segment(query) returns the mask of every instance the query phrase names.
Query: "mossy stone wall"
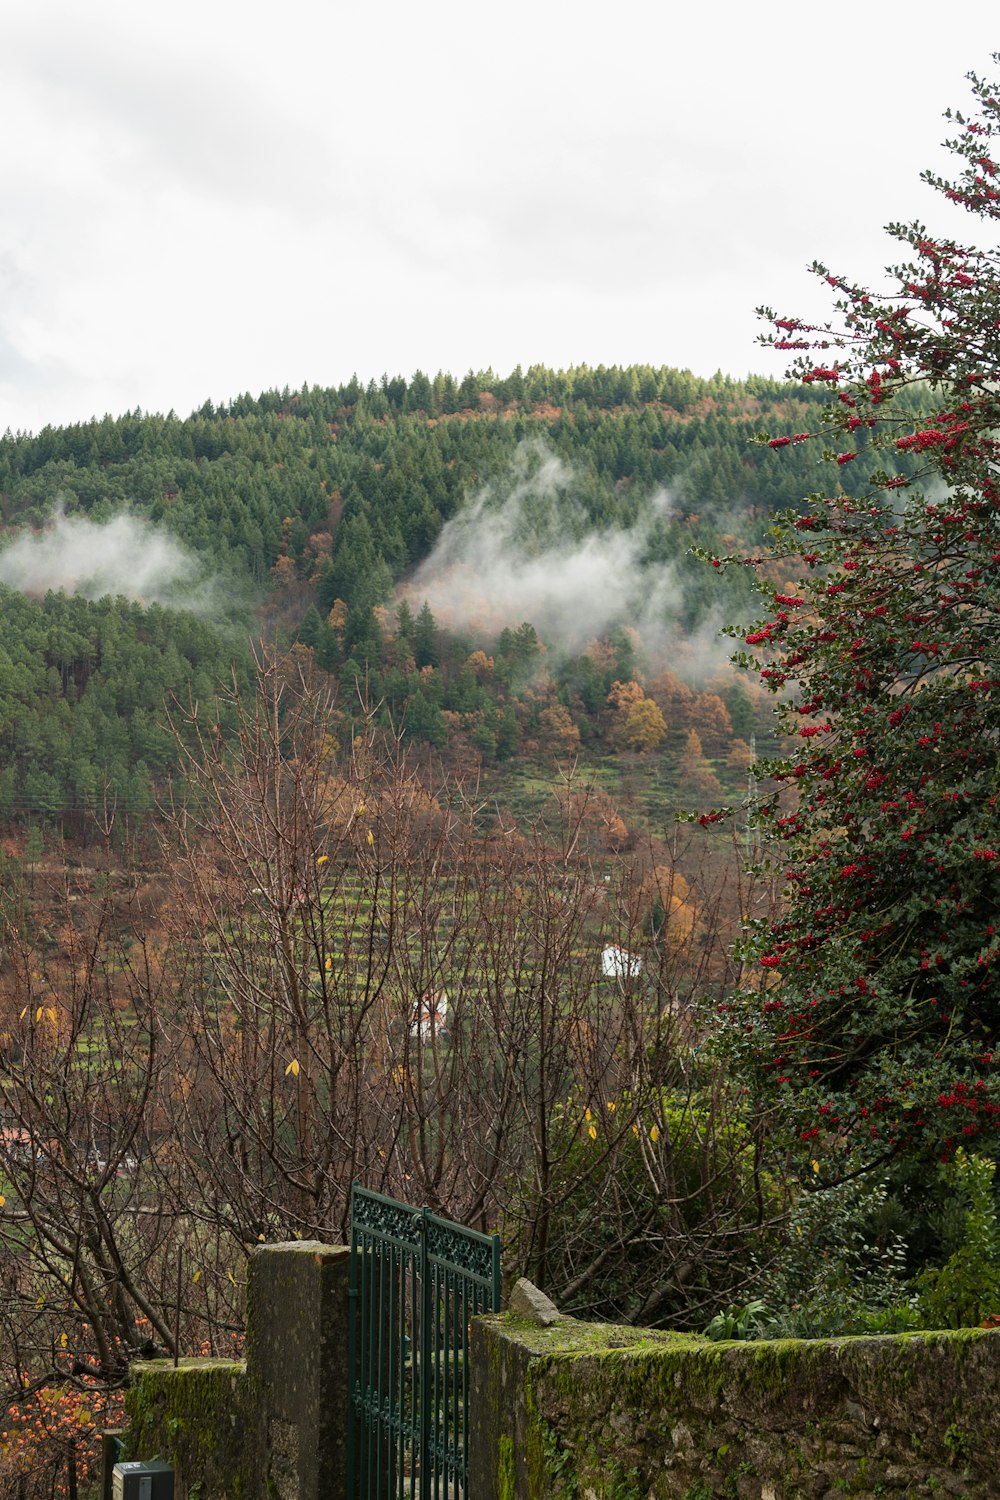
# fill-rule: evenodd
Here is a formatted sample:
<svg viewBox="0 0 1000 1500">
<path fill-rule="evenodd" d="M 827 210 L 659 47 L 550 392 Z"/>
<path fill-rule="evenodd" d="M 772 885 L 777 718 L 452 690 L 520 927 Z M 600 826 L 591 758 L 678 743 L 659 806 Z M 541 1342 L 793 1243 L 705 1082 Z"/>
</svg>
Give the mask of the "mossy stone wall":
<svg viewBox="0 0 1000 1500">
<path fill-rule="evenodd" d="M 175 1466 L 180 1500 L 195 1492 L 207 1496 L 246 1500 L 255 1495 L 259 1462 L 246 1368 L 242 1362 L 204 1359 L 183 1359 L 175 1369 L 171 1361 L 153 1361 L 132 1366 L 126 1399 L 128 1456 L 146 1461 L 155 1457 Z"/>
<path fill-rule="evenodd" d="M 560 1320 L 548 1329 L 507 1316 L 474 1320 L 470 1364 L 470 1476 L 466 1500 L 770 1500 L 837 1500 L 841 1496 L 1000 1496 L 1000 1332 L 971 1330 L 868 1339 L 718 1343 L 681 1335 Z M 127 1402 L 129 1459 L 165 1459 L 177 1468 L 178 1500 L 346 1500 L 344 1450 L 347 1422 L 348 1252 L 342 1247 L 297 1243 L 254 1253 L 248 1282 L 247 1363 L 217 1360 L 160 1361 L 134 1366 Z"/>
<path fill-rule="evenodd" d="M 838 1500 L 842 1496 L 1000 1496 L 1000 1332 L 973 1330 L 859 1339 L 717 1344 L 687 1336 L 562 1321 L 547 1330 L 508 1317 L 478 1320 L 473 1329 L 469 1500 L 709 1500 L 720 1496 L 742 1500 Z"/>
<path fill-rule="evenodd" d="M 161 1459 L 175 1466 L 178 1500 L 343 1500 L 346 1493 L 346 1445 L 348 1398 L 348 1248 L 304 1241 L 258 1248 L 251 1257 L 247 1284 L 246 1363 L 206 1359 L 150 1362 L 133 1366 L 126 1401 L 128 1458 L 140 1460 Z"/>
</svg>

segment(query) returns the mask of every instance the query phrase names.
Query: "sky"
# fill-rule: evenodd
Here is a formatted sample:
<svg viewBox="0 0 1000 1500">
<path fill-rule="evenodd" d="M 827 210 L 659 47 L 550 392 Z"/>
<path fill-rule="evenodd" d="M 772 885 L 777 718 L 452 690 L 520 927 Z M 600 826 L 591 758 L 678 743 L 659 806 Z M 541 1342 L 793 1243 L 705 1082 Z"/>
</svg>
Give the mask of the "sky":
<svg viewBox="0 0 1000 1500">
<path fill-rule="evenodd" d="M 182 414 L 244 393 L 424 371 L 638 363 L 686 367 L 698 374 L 784 373 L 778 357 L 756 346 L 755 305 L 817 317 L 826 304 L 805 269 L 817 257 L 844 274 L 872 280 L 893 254 L 882 225 L 910 217 L 965 233 L 918 177 L 923 167 L 945 167 L 943 109 L 967 105 L 969 69 L 992 77 L 991 49 L 1000 47 L 994 5 L 974 0 L 952 13 L 918 0 L 905 7 L 820 7 L 781 3 L 668 6 L 664 0 L 571 6 L 546 0 L 480 7 L 448 0 L 302 0 L 293 8 L 247 0 L 35 0 L 0 0 L 0 434 L 138 409 Z"/>
</svg>

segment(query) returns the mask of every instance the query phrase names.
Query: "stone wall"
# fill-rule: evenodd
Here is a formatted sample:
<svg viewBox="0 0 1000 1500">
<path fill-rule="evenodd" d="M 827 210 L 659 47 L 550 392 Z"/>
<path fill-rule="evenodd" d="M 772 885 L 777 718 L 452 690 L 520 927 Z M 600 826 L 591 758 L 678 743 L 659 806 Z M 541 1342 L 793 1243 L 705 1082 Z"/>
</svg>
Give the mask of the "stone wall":
<svg viewBox="0 0 1000 1500">
<path fill-rule="evenodd" d="M 470 1500 L 712 1500 L 712 1496 L 750 1500 L 841 1500 L 841 1496 L 1000 1496 L 1000 1332 L 973 1330 L 837 1340 L 713 1343 L 691 1337 L 560 1320 L 547 1328 L 506 1315 L 477 1321 L 472 1334 Z"/>
<path fill-rule="evenodd" d="M 971 1330 L 868 1339 L 712 1343 L 695 1337 L 574 1322 L 535 1294 L 512 1299 L 528 1316 L 507 1315 L 474 1320 L 470 1364 L 470 1474 L 466 1500 L 760 1500 L 838 1500 L 842 1496 L 1000 1496 L 1000 1332 Z M 259 1248 L 252 1256 L 247 1290 L 247 1363 L 217 1360 L 160 1361 L 134 1366 L 128 1400 L 127 1458 L 166 1460 L 177 1468 L 177 1500 L 346 1500 L 345 1445 L 348 1402 L 348 1250 L 304 1242 Z"/>
<path fill-rule="evenodd" d="M 125 1436 L 127 1456 L 147 1461 L 156 1457 L 174 1465 L 178 1480 L 178 1500 L 186 1500 L 190 1489 L 207 1496 L 231 1496 L 233 1500 L 248 1500 L 255 1495 L 260 1455 L 246 1369 L 242 1362 L 186 1358 L 175 1369 L 171 1361 L 154 1361 L 133 1365 L 126 1400 L 128 1426 Z"/>
<path fill-rule="evenodd" d="M 146 1460 L 157 1458 L 175 1465 L 179 1500 L 343 1500 L 346 1493 L 346 1419 L 348 1395 L 348 1248 L 306 1241 L 260 1247 L 252 1254 L 248 1278 L 245 1363 L 208 1359 L 150 1362 L 133 1365 L 126 1400 L 128 1458 Z"/>
</svg>

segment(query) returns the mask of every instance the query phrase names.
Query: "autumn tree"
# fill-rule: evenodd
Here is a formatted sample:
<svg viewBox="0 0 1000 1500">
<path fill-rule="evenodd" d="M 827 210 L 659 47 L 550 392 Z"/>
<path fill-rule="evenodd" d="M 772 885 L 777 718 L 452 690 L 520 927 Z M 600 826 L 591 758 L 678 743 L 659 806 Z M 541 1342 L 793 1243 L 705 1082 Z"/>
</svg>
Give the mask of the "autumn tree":
<svg viewBox="0 0 1000 1500">
<path fill-rule="evenodd" d="M 651 680 L 649 687 L 649 695 L 659 706 L 671 730 L 687 730 L 695 721 L 693 710 L 695 695 L 690 687 L 668 670 L 664 670 Z"/>
<path fill-rule="evenodd" d="M 629 708 L 621 733 L 625 744 L 630 748 L 641 753 L 656 749 L 663 741 L 667 728 L 666 723 L 660 710 L 652 699 L 643 698 Z"/>
<path fill-rule="evenodd" d="M 674 952 L 681 952 L 690 940 L 695 926 L 697 902 L 686 879 L 674 864 L 656 864 L 638 889 L 644 904 L 648 903 L 648 923 L 652 937 L 658 942 L 667 943 Z"/>
<path fill-rule="evenodd" d="M 745 740 L 737 738 L 732 741 L 726 760 L 727 767 L 732 771 L 739 774 L 747 772 L 753 763 L 754 757 L 750 747 Z"/>
<path fill-rule="evenodd" d="M 539 728 L 541 743 L 545 749 L 556 755 L 571 755 L 580 745 L 580 732 L 566 708 L 561 703 L 553 703 L 539 712 Z"/>
<path fill-rule="evenodd" d="M 704 1303 L 710 1263 L 720 1283 L 741 1282 L 743 1245 L 762 1216 L 756 1181 L 760 1142 L 749 1127 L 742 1091 L 730 1092 L 712 1067 L 690 1069 L 685 1016 L 692 993 L 717 982 L 715 945 L 698 937 L 710 924 L 711 894 L 697 897 L 663 865 L 657 875 L 671 913 L 668 934 L 629 983 L 606 986 L 600 954 L 608 942 L 633 952 L 650 940 L 644 865 L 618 857 L 607 880 L 590 859 L 584 826 L 587 798 L 568 791 L 548 825 L 524 829 L 482 806 L 451 780 L 434 789 L 370 723 L 351 745 L 332 741 L 337 709 L 307 677 L 307 661 L 264 660 L 259 696 L 238 702 L 239 748 L 234 755 L 209 734 L 193 757 L 192 792 L 176 818 L 175 941 L 204 956 L 193 986 L 190 1084 L 180 1092 L 179 1146 L 200 1181 L 203 1212 L 246 1244 L 263 1235 L 346 1236 L 352 1179 L 478 1225 L 504 1223 L 506 1261 L 576 1307 L 654 1321 Z M 592 1212 L 599 1201 L 602 1232 L 594 1236 Z"/>
<path fill-rule="evenodd" d="M 835 317 L 821 328 L 765 310 L 775 348 L 798 351 L 795 372 L 803 382 L 830 392 L 821 430 L 770 437 L 771 450 L 792 451 L 811 438 L 824 444 L 829 484 L 781 522 L 769 556 L 795 588 L 765 587 L 772 607 L 747 635 L 744 659 L 774 691 L 791 748 L 771 773 L 798 795 L 784 810 L 767 800 L 759 812 L 787 886 L 784 914 L 752 939 L 762 977 L 780 977 L 736 1006 L 740 1049 L 748 1048 L 761 1081 L 786 1103 L 803 1141 L 826 1147 L 844 1172 L 909 1153 L 949 1158 L 960 1144 L 995 1155 L 1000 1114 L 998 971 L 1000 964 L 1000 845 L 997 838 L 997 635 L 1000 612 L 1000 250 L 973 246 L 916 224 L 889 226 L 903 253 L 888 291 L 875 292 L 819 265 L 815 271 L 834 290 Z M 956 208 L 992 227 L 1000 218 L 1000 98 L 995 87 L 972 75 L 972 115 L 951 114 L 954 180 L 926 172 L 925 180 Z"/>
<path fill-rule="evenodd" d="M 618 720 L 623 722 L 627 718 L 629 711 L 645 697 L 643 687 L 635 680 L 621 681 L 616 679 L 612 684 L 607 696 L 607 701 Z"/>
<path fill-rule="evenodd" d="M 704 755 L 702 743 L 698 732 L 691 728 L 686 738 L 685 747 L 678 765 L 678 784 L 677 795 L 680 802 L 692 808 L 720 797 L 722 792 L 721 784 Z"/>
<path fill-rule="evenodd" d="M 729 712 L 722 698 L 716 693 L 706 692 L 697 695 L 693 708 L 693 720 L 704 748 L 711 755 L 726 755 L 733 738 L 733 727 Z"/>
</svg>

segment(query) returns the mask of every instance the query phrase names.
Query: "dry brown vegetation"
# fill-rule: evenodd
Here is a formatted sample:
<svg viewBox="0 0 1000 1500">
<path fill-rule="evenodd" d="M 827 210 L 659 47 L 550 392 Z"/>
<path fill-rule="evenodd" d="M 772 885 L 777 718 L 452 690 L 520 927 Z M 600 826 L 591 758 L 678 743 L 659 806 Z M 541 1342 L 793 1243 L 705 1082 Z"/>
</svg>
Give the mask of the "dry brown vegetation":
<svg viewBox="0 0 1000 1500">
<path fill-rule="evenodd" d="M 244 1255 L 261 1239 L 347 1238 L 352 1180 L 503 1234 L 506 1272 L 526 1272 L 569 1307 L 626 1320 L 689 1322 L 744 1278 L 744 1244 L 778 1209 L 763 1125 L 694 1049 L 704 1032 L 703 1003 L 734 981 L 725 928 L 751 898 L 718 848 L 693 869 L 690 849 L 660 844 L 614 854 L 608 801 L 568 783 L 552 823 L 524 828 L 448 777 L 436 782 L 370 728 L 345 747 L 335 741 L 335 704 L 308 679 L 308 657 L 262 660 L 256 695 L 233 694 L 238 731 L 228 745 L 192 711 L 187 785 L 161 820 L 155 877 L 106 845 L 105 866 L 76 890 L 66 875 L 35 873 L 36 892 L 5 902 L 0 998 L 0 1193 L 0 1340 L 8 1393 L 22 1381 L 122 1380 L 129 1360 L 144 1349 L 226 1349 L 239 1326 Z M 615 971 L 601 968 L 606 947 L 626 956 Z"/>
</svg>

